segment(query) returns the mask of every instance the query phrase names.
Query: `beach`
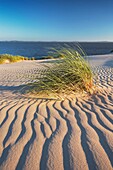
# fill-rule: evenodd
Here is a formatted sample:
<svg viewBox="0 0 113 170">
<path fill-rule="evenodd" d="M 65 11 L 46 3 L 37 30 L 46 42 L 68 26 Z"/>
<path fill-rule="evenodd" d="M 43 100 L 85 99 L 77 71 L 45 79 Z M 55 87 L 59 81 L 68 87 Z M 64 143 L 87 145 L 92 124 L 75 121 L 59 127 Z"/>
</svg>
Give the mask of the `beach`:
<svg viewBox="0 0 113 170">
<path fill-rule="evenodd" d="M 79 170 L 112 170 L 113 168 L 113 54 L 109 54 L 107 55 L 103 55 L 89 56 L 89 63 L 90 63 L 94 73 L 98 73 L 93 83 L 96 83 L 97 89 L 96 94 L 90 95 L 87 94 L 83 96 L 75 96 L 62 100 L 56 100 L 44 98 L 40 98 L 38 95 L 34 96 L 26 95 L 22 93 L 26 84 L 34 81 L 34 77 L 37 76 L 37 69 L 39 74 L 39 76 L 44 64 L 52 60 L 21 61 L 23 62 L 8 64 L 1 64 L 0 67 L 0 170 L 41 170 L 70 170 L 74 169 Z"/>
</svg>

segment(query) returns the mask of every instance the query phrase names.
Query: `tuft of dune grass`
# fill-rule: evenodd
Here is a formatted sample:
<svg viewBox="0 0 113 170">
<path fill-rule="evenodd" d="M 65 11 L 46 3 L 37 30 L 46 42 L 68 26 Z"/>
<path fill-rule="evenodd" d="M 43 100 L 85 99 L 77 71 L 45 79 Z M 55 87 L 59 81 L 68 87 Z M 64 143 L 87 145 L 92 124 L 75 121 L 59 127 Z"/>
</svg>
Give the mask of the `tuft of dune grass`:
<svg viewBox="0 0 113 170">
<path fill-rule="evenodd" d="M 17 62 L 20 61 L 25 60 L 25 57 L 17 55 L 18 56 L 14 56 L 9 54 L 1 54 L 0 57 L 0 64 L 7 63 L 5 62 L 9 61 L 9 63 Z"/>
<path fill-rule="evenodd" d="M 34 91 L 38 93 L 45 94 L 49 94 L 53 93 L 58 95 L 63 93 L 64 94 L 68 94 L 72 92 L 84 91 L 89 92 L 90 92 L 93 86 L 93 75 L 90 67 L 87 60 L 75 50 L 68 48 L 69 49 L 64 49 L 60 51 L 57 51 L 63 58 L 58 61 L 53 63 L 51 66 L 45 65 L 45 70 L 47 71 L 42 71 L 40 79 L 31 85 L 33 85 L 31 91 Z"/>
</svg>

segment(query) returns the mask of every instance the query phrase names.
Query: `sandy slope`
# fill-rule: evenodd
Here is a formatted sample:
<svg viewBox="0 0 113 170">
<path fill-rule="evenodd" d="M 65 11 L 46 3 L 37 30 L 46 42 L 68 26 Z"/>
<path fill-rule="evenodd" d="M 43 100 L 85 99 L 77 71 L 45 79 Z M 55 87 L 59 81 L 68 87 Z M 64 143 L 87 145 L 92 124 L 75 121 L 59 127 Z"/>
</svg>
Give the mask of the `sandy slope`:
<svg viewBox="0 0 113 170">
<path fill-rule="evenodd" d="M 35 73 L 38 67 L 39 73 L 42 68 L 42 61 L 29 61 L 18 63 L 0 65 L 0 170 L 40 170 L 38 169 L 45 170 L 47 169 L 52 170 L 70 170 L 74 169 L 79 170 L 88 170 L 86 169 L 95 170 L 95 169 L 102 170 L 113 170 L 113 59 L 113 55 L 109 55 L 105 56 L 95 56 L 90 60 L 93 70 L 98 73 L 98 86 L 100 90 L 98 94 L 88 97 L 67 99 L 63 101 L 58 101 L 26 97 L 16 91 L 24 84 L 31 81 L 30 76 Z"/>
</svg>

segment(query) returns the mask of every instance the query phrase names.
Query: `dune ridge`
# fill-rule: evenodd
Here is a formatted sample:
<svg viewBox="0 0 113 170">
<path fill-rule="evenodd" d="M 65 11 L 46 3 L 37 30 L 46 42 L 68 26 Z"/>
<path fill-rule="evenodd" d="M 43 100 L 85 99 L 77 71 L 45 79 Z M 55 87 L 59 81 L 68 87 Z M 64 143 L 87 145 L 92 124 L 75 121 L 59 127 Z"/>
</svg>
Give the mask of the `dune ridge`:
<svg viewBox="0 0 113 170">
<path fill-rule="evenodd" d="M 96 58 L 90 59 L 90 61 L 93 71 L 98 73 L 98 81 L 95 81 L 99 89 L 99 93 L 89 96 L 68 98 L 63 101 L 43 99 L 36 97 L 25 96 L 18 91 L 21 85 L 31 81 L 30 76 L 38 69 L 39 73 L 43 67 L 43 61 L 26 61 L 19 63 L 0 65 L 0 170 L 18 170 L 22 169 L 29 170 L 42 170 L 46 169 L 53 170 L 67 170 L 72 169 L 83 170 L 93 170 L 97 169 L 102 170 L 113 170 L 113 65 L 109 64 L 113 56 L 109 55 L 107 56 L 96 56 Z"/>
</svg>

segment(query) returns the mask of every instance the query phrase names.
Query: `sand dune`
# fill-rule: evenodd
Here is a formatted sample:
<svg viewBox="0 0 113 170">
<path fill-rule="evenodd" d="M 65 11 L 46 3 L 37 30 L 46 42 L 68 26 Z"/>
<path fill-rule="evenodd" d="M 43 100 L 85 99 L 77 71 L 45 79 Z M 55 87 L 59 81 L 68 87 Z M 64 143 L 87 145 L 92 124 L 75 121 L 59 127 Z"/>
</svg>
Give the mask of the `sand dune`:
<svg viewBox="0 0 113 170">
<path fill-rule="evenodd" d="M 18 63 L 0 65 L 0 170 L 19 170 L 23 169 L 28 170 L 43 170 L 47 169 L 52 170 L 69 170 L 73 169 L 80 170 L 96 170 L 94 169 L 103 170 L 113 170 L 113 64 L 112 59 L 113 55 L 105 55 L 103 56 L 98 56 L 90 57 L 90 61 L 92 68 L 99 75 L 96 78 L 99 91 L 97 94 L 91 96 L 79 97 L 76 96 L 62 101 L 57 100 L 39 99 L 38 96 L 34 98 L 29 96 L 25 96 L 18 91 L 25 83 L 33 81 L 32 74 L 36 75 L 37 68 L 39 72 L 43 69 L 43 61 L 26 61 Z"/>
</svg>

